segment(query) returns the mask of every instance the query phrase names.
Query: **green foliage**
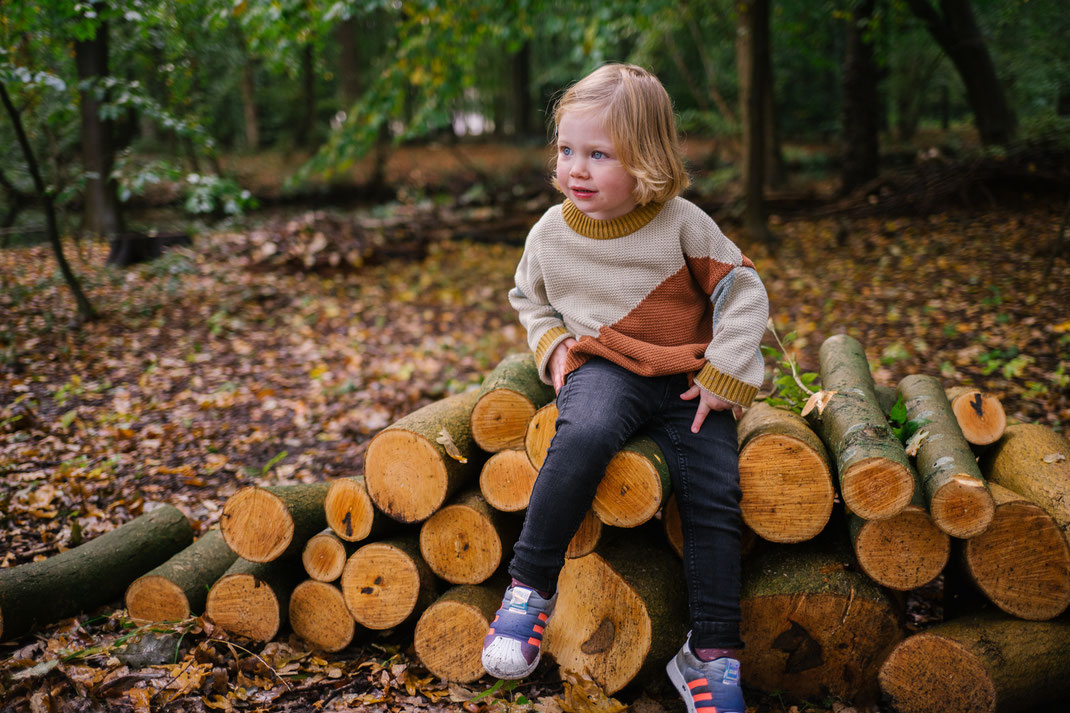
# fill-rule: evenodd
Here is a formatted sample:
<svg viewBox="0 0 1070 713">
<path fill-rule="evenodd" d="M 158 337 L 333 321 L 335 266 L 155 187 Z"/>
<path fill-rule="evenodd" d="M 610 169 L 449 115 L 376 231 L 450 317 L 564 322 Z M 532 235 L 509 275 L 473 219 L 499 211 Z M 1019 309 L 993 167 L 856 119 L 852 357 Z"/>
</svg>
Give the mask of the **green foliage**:
<svg viewBox="0 0 1070 713">
<path fill-rule="evenodd" d="M 920 427 L 931 421 L 924 419 L 918 420 L 908 419 L 908 413 L 903 400 L 902 395 L 898 395 L 895 403 L 888 414 L 888 420 L 892 430 L 901 443 L 905 444 L 913 437 Z"/>
<path fill-rule="evenodd" d="M 770 319 L 769 328 L 777 342 L 779 349 L 761 345 L 762 355 L 773 360 L 774 368 L 772 379 L 774 393 L 765 401 L 770 405 L 800 414 L 810 397 L 820 388 L 818 384 L 819 376 L 812 372 L 800 373 L 795 353 L 787 354 L 787 347 L 798 337 L 796 332 L 790 332 L 781 340 Z"/>
<path fill-rule="evenodd" d="M 192 172 L 186 178 L 186 187 L 184 207 L 187 212 L 193 214 L 214 214 L 239 215 L 247 210 L 257 207 L 258 203 L 248 190 L 244 189 L 233 180 L 214 175 L 200 175 Z"/>
</svg>

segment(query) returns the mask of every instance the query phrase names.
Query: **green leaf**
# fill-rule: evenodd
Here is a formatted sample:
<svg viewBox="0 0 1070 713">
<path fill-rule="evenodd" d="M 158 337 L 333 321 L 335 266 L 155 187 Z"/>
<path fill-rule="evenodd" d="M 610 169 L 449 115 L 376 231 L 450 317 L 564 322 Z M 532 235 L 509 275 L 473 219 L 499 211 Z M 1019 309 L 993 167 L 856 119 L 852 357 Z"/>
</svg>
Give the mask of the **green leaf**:
<svg viewBox="0 0 1070 713">
<path fill-rule="evenodd" d="M 890 421 L 897 424 L 903 424 L 907 418 L 907 411 L 903 400 L 902 395 L 898 395 L 897 399 L 889 414 Z"/>
<path fill-rule="evenodd" d="M 781 355 L 780 351 L 773 347 L 765 345 L 760 345 L 760 349 L 763 356 L 775 359 L 780 359 Z"/>
</svg>

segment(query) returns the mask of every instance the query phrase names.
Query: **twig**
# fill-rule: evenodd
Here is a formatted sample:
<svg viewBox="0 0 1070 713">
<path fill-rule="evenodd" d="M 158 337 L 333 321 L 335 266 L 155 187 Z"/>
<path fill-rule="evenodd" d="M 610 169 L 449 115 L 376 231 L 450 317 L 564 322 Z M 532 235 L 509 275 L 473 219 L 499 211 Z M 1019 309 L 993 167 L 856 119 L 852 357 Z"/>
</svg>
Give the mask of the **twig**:
<svg viewBox="0 0 1070 713">
<path fill-rule="evenodd" d="M 811 395 L 815 393 L 804 384 L 799 377 L 797 369 L 797 364 L 794 352 L 792 352 L 791 356 L 787 356 L 786 348 L 782 342 L 771 320 L 770 319 L 769 329 L 773 334 L 781 351 L 785 356 L 784 360 L 790 367 L 793 379 L 802 390 Z"/>
<path fill-rule="evenodd" d="M 271 671 L 274 676 L 286 686 L 288 690 L 293 691 L 292 685 L 281 676 L 276 669 L 269 664 L 261 657 L 257 654 L 239 645 L 232 642 L 214 638 L 208 638 L 207 641 L 224 644 L 230 647 L 240 649 L 257 659 L 267 668 Z"/>
</svg>

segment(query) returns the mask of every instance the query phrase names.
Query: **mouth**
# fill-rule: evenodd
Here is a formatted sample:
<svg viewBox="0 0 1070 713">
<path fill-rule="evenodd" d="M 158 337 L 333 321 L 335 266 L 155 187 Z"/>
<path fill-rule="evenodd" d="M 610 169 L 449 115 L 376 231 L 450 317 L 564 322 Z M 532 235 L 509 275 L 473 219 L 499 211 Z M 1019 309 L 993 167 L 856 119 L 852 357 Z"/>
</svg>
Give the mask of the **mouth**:
<svg viewBox="0 0 1070 713">
<path fill-rule="evenodd" d="M 575 197 L 580 198 L 589 198 L 593 196 L 597 191 L 590 189 L 581 188 L 581 187 L 570 186 L 569 189 Z"/>
</svg>

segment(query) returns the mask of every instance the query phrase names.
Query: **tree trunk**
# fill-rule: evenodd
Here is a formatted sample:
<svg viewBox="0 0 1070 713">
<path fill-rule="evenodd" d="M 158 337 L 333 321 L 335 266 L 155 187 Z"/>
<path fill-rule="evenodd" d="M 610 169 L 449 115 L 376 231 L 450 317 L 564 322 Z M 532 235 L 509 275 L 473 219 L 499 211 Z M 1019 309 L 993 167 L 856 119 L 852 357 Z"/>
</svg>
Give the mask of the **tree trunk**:
<svg viewBox="0 0 1070 713">
<path fill-rule="evenodd" d="M 741 36 L 740 40 L 746 49 L 746 62 L 740 68 L 743 102 L 744 147 L 743 180 L 745 195 L 745 229 L 753 240 L 769 244 L 774 244 L 774 235 L 769 231 L 764 197 L 764 188 L 766 179 L 767 123 L 764 94 L 771 75 L 769 53 L 769 0 L 744 0 L 739 3 Z"/>
<path fill-rule="evenodd" d="M 503 450 L 495 453 L 486 461 L 480 475 L 480 489 L 484 497 L 492 507 L 505 512 L 516 512 L 526 509 L 538 471 L 532 465 L 525 451 L 521 450 Z"/>
<path fill-rule="evenodd" d="M 872 31 L 875 0 L 862 0 L 854 5 L 847 23 L 846 50 L 843 71 L 843 124 L 844 148 L 841 169 L 841 192 L 846 194 L 876 178 L 879 172 L 879 152 L 880 102 L 878 92 L 879 77 L 872 40 L 866 36 Z"/>
<path fill-rule="evenodd" d="M 953 537 L 968 538 L 984 532 L 993 517 L 995 505 L 969 445 L 963 436 L 943 388 L 934 377 L 923 375 L 910 375 L 900 381 L 898 388 L 906 407 L 909 420 L 920 423 L 916 459 L 916 464 L 933 524 Z"/>
<path fill-rule="evenodd" d="M 767 692 L 779 691 L 796 698 L 821 699 L 830 695 L 858 703 L 872 701 L 876 695 L 876 673 L 881 661 L 902 637 L 898 610 L 880 587 L 850 566 L 850 555 L 837 527 L 834 531 L 803 544 L 759 546 L 744 568 L 741 598 L 743 615 L 742 634 L 747 645 L 740 655 L 744 684 Z"/>
<path fill-rule="evenodd" d="M 300 79 L 301 83 L 301 104 L 299 108 L 298 121 L 295 136 L 295 144 L 303 148 L 308 148 L 312 146 L 316 112 L 315 79 L 315 58 L 313 45 L 309 43 L 302 46 L 300 55 L 301 59 Z"/>
<path fill-rule="evenodd" d="M 417 657 L 432 675 L 446 682 L 471 683 L 487 674 L 481 663 L 482 644 L 501 601 L 501 589 L 492 586 L 459 585 L 450 589 L 424 611 L 415 628 L 413 647 Z"/>
<path fill-rule="evenodd" d="M 300 553 L 309 538 L 326 527 L 324 502 L 330 483 L 318 483 L 267 487 L 251 486 L 241 489 L 226 501 L 220 519 L 220 525 L 223 536 L 229 547 L 242 558 L 254 562 L 264 563 L 283 557 L 295 557 Z"/>
<path fill-rule="evenodd" d="M 242 68 L 241 89 L 246 151 L 255 152 L 259 147 L 259 126 L 256 107 L 255 70 L 252 58 L 246 55 L 244 64 Z"/>
<path fill-rule="evenodd" d="M 269 641 L 276 636 L 287 619 L 290 595 L 302 574 L 299 562 L 292 558 L 277 559 L 267 563 L 257 563 L 239 558 L 211 588 L 208 593 L 204 613 L 214 623 L 229 632 L 258 641 Z"/>
<path fill-rule="evenodd" d="M 940 11 L 933 7 L 929 0 L 907 0 L 907 4 L 915 15 L 925 23 L 930 33 L 951 60 L 963 82 L 982 142 L 986 145 L 1005 144 L 1013 140 L 1016 128 L 1016 118 L 1008 102 L 983 36 L 974 16 L 969 0 L 940 0 Z"/>
<path fill-rule="evenodd" d="M 336 585 L 316 580 L 306 580 L 298 585 L 293 591 L 289 601 L 288 611 L 290 624 L 297 635 L 320 650 L 329 653 L 339 651 L 350 644 L 355 634 L 355 622 L 347 608 L 341 591 Z"/>
<path fill-rule="evenodd" d="M 0 638 L 10 641 L 38 627 L 96 607 L 120 596 L 131 581 L 167 560 L 192 542 L 193 532 L 190 523 L 179 510 L 169 505 L 163 505 L 81 545 L 43 560 L 0 570 Z"/>
<path fill-rule="evenodd" d="M 742 498 L 740 506 L 744 522 L 764 539 L 776 542 L 801 542 L 816 536 L 825 526 L 832 511 L 835 493 L 827 452 L 821 441 L 803 418 L 791 412 L 759 402 L 747 410 L 737 426 L 739 445 L 739 470 Z"/>
<path fill-rule="evenodd" d="M 1066 537 L 1070 538 L 1070 442 L 1052 429 L 1038 424 L 1018 424 L 1007 427 L 1003 437 L 981 460 L 982 471 L 989 482 L 998 484 L 1019 494 L 1041 507 L 1052 516 Z"/>
<path fill-rule="evenodd" d="M 363 475 L 337 479 L 330 482 L 324 502 L 325 515 L 328 526 L 343 540 L 349 542 L 358 542 L 370 538 L 374 539 L 392 533 L 400 527 L 399 523 L 387 517 L 375 508 L 368 493 Z"/>
<path fill-rule="evenodd" d="M 685 587 L 681 569 L 671 555 L 636 538 L 620 538 L 614 543 L 600 546 L 595 552 L 584 557 L 566 560 L 558 584 L 558 599 L 555 613 L 545 631 L 544 648 L 563 669 L 588 673 L 610 696 L 634 680 L 646 679 L 652 675 L 663 676 L 664 667 L 685 640 L 688 617 Z"/>
<path fill-rule="evenodd" d="M 863 572 L 877 583 L 890 589 L 906 591 L 918 588 L 932 581 L 941 573 L 948 561 L 950 553 L 950 537 L 936 527 L 925 508 L 922 493 L 917 491 L 913 502 L 892 517 L 880 520 L 864 520 L 853 514 L 848 514 L 848 525 L 856 557 Z"/>
<path fill-rule="evenodd" d="M 335 32 L 339 46 L 338 67 L 340 98 L 343 111 L 347 113 L 351 110 L 360 97 L 360 62 L 358 46 L 358 27 L 356 18 L 348 18 L 337 24 Z"/>
<path fill-rule="evenodd" d="M 132 582 L 125 592 L 125 604 L 131 619 L 139 623 L 173 621 L 179 621 L 203 613 L 208 589 L 237 560 L 237 555 L 226 545 L 218 528 L 213 528 L 191 545 L 172 557 L 163 564 Z"/>
<path fill-rule="evenodd" d="M 306 572 L 311 579 L 321 582 L 333 582 L 341 576 L 345 564 L 355 547 L 339 538 L 330 528 L 308 539 L 302 552 L 302 563 Z"/>
<path fill-rule="evenodd" d="M 1054 519 L 1034 503 L 999 485 L 990 484 L 996 504 L 995 515 L 986 531 L 966 541 L 961 549 L 961 560 L 971 580 L 986 598 L 1006 613 L 1023 619 L 1044 620 L 1059 616 L 1070 603 L 1070 547 Z"/>
<path fill-rule="evenodd" d="M 529 422 L 525 435 L 524 448 L 533 467 L 537 470 L 541 469 L 548 449 L 556 430 L 556 422 L 558 415 L 556 402 L 553 401 L 538 409 Z"/>
<path fill-rule="evenodd" d="M 499 568 L 504 551 L 510 549 L 518 534 L 517 522 L 505 514 L 490 507 L 477 490 L 471 489 L 462 493 L 449 505 L 439 510 L 422 524 L 420 531 L 420 551 L 424 560 L 436 575 L 452 584 L 478 584 L 486 580 Z"/>
<path fill-rule="evenodd" d="M 414 532 L 404 536 L 365 545 L 355 552 L 346 563 L 340 582 L 347 608 L 358 623 L 370 629 L 383 630 L 395 628 L 417 617 L 436 598 L 434 574 L 420 555 L 418 537 Z"/>
<path fill-rule="evenodd" d="M 512 61 L 515 120 L 515 132 L 520 137 L 533 136 L 536 132 L 533 127 L 533 116 L 531 94 L 531 73 L 530 69 L 531 57 L 530 41 L 527 41 L 513 57 Z"/>
<path fill-rule="evenodd" d="M 629 439 L 618 453 L 611 459 L 597 488 L 592 506 L 594 512 L 603 523 L 611 526 L 627 528 L 638 526 L 652 519 L 671 492 L 671 481 L 667 464 L 661 450 L 652 439 L 644 435 L 637 435 Z"/>
<path fill-rule="evenodd" d="M 836 392 L 820 414 L 816 408 L 810 412 L 809 419 L 835 459 L 843 499 L 849 509 L 864 519 L 882 519 L 898 514 L 911 500 L 915 486 L 915 475 L 902 446 L 890 428 L 879 405 L 864 350 L 857 340 L 843 334 L 832 336 L 824 342 L 819 351 L 820 368 L 823 390 Z"/>
<path fill-rule="evenodd" d="M 370 441 L 365 454 L 365 480 L 369 494 L 376 507 L 399 522 L 415 523 L 424 521 L 442 506 L 449 497 L 478 474 L 482 464 L 481 453 L 471 436 L 470 419 L 479 391 L 473 390 L 426 406 L 406 416 L 378 434 Z M 452 443 L 455 455 L 451 456 L 444 442 Z"/>
<path fill-rule="evenodd" d="M 935 626 L 908 638 L 895 648 L 880 668 L 879 679 L 881 691 L 901 713 L 1012 713 L 1029 709 L 1056 710 L 1043 704 L 1060 700 L 1070 693 L 1070 620 L 1028 622 L 993 614 L 961 618 Z"/>
<path fill-rule="evenodd" d="M 527 427 L 536 410 L 553 400 L 554 392 L 552 387 L 541 382 L 533 357 L 530 353 L 509 355 L 486 377 L 479 391 L 479 396 L 471 415 L 471 430 L 473 439 L 483 450 L 492 453 L 506 449 L 523 447 Z"/>
<path fill-rule="evenodd" d="M 593 510 L 588 510 L 576 532 L 573 536 L 565 553 L 565 557 L 572 559 L 586 556 L 595 550 L 600 543 L 604 527 L 602 523 L 595 514 Z"/>
<path fill-rule="evenodd" d="M 80 90 L 81 140 L 84 168 L 87 175 L 83 224 L 85 230 L 96 235 L 110 237 L 122 231 L 122 224 L 115 180 L 112 176 L 114 161 L 113 127 L 111 121 L 100 117 L 101 100 L 96 97 L 97 87 Z M 78 77 L 81 82 L 95 83 L 108 77 L 108 24 L 101 21 L 92 37 L 74 42 L 75 58 Z"/>
<path fill-rule="evenodd" d="M 980 446 L 988 445 L 997 441 L 1001 438 L 1006 427 L 1006 415 L 998 396 L 973 388 L 960 386 L 948 389 L 946 395 L 963 436 L 970 445 Z"/>
</svg>

